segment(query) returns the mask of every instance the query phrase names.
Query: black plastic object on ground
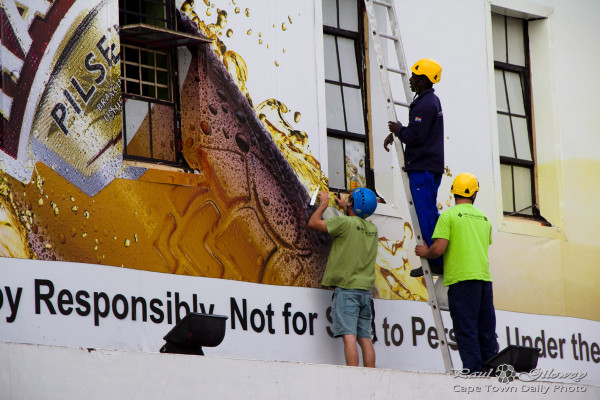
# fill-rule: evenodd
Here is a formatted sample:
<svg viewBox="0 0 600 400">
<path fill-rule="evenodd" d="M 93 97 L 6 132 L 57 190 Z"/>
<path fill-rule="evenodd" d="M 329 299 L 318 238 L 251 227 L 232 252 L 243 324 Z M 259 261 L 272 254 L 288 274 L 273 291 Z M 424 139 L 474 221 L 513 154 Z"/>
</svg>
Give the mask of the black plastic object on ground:
<svg viewBox="0 0 600 400">
<path fill-rule="evenodd" d="M 505 364 L 513 366 L 515 372 L 529 372 L 536 368 L 540 351 L 538 348 L 513 345 L 508 346 L 486 362 L 483 369 L 488 370 L 492 369 L 495 370 L 501 365 Z"/>
<path fill-rule="evenodd" d="M 165 343 L 160 350 L 161 353 L 174 353 L 183 354 L 204 355 L 202 346 L 211 347 L 217 346 L 224 340 L 227 316 L 219 315 L 195 313 L 189 313 L 164 336 Z"/>
</svg>

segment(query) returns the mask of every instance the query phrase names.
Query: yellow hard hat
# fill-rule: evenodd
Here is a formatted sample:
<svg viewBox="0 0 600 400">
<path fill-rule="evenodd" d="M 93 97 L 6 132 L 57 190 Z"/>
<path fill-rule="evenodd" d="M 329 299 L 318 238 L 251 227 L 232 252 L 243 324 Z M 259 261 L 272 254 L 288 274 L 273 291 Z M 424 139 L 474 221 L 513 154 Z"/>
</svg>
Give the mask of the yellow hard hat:
<svg viewBox="0 0 600 400">
<path fill-rule="evenodd" d="M 474 193 L 479 192 L 479 186 L 477 178 L 473 174 L 469 173 L 460 173 L 455 179 L 451 188 L 451 193 L 459 195 L 463 197 L 472 197 Z"/>
<path fill-rule="evenodd" d="M 429 80 L 433 83 L 438 83 L 441 78 L 442 67 L 436 60 L 425 58 L 418 61 L 412 66 L 411 70 L 414 74 L 419 75 L 423 75 L 427 76 Z"/>
</svg>

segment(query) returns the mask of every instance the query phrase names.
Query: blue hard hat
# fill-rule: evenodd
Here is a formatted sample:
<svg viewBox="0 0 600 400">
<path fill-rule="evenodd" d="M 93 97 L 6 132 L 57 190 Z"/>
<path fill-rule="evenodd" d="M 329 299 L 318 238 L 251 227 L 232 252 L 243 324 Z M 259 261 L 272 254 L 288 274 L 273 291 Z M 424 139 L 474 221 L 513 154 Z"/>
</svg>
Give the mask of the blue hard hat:
<svg viewBox="0 0 600 400">
<path fill-rule="evenodd" d="M 353 210 L 356 215 L 362 218 L 366 218 L 373 214 L 378 204 L 376 195 L 373 191 L 367 188 L 355 188 L 351 195 L 353 199 Z"/>
</svg>

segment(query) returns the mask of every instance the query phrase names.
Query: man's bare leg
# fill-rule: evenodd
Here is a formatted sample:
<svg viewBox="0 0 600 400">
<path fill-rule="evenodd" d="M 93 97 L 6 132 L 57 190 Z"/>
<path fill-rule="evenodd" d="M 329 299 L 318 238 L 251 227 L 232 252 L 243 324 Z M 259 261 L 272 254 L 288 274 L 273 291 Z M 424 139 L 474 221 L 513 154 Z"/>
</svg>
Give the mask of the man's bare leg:
<svg viewBox="0 0 600 400">
<path fill-rule="evenodd" d="M 358 343 L 361 347 L 363 359 L 363 363 L 364 367 L 375 368 L 375 352 L 373 344 L 370 338 L 359 338 Z"/>
<path fill-rule="evenodd" d="M 344 345 L 344 353 L 347 366 L 359 366 L 359 356 L 357 346 L 357 340 L 355 335 L 343 335 L 342 337 Z"/>
</svg>

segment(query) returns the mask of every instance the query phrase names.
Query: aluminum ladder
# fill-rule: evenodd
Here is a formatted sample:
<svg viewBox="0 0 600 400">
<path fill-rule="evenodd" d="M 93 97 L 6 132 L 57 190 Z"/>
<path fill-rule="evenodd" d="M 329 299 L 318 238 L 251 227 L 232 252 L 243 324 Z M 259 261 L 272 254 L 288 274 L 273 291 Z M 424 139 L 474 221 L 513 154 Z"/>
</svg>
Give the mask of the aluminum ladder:
<svg viewBox="0 0 600 400">
<path fill-rule="evenodd" d="M 390 121 L 397 121 L 396 106 L 409 107 L 409 100 L 412 96 L 409 84 L 409 71 L 407 67 L 394 5 L 394 0 L 364 0 L 368 19 L 370 35 L 377 58 L 378 65 L 383 91 L 385 97 L 388 117 Z M 429 297 L 428 303 L 431 307 L 446 372 L 450 373 L 453 369 L 451 356 L 441 313 L 442 308 L 438 305 L 438 301 L 428 260 L 421 258 L 424 275 Z M 419 243 L 423 242 L 420 228 L 409 185 L 408 173 L 402 169 L 401 175 L 416 238 Z M 382 39 L 393 41 L 398 63 L 398 68 L 391 67 L 386 63 L 382 46 Z M 394 100 L 390 80 L 391 73 L 401 77 L 405 97 L 405 101 Z M 376 6 L 384 8 L 387 12 L 391 34 L 379 31 L 376 13 Z M 395 143 L 399 166 L 404 167 L 404 150 L 400 141 L 396 139 Z"/>
</svg>

